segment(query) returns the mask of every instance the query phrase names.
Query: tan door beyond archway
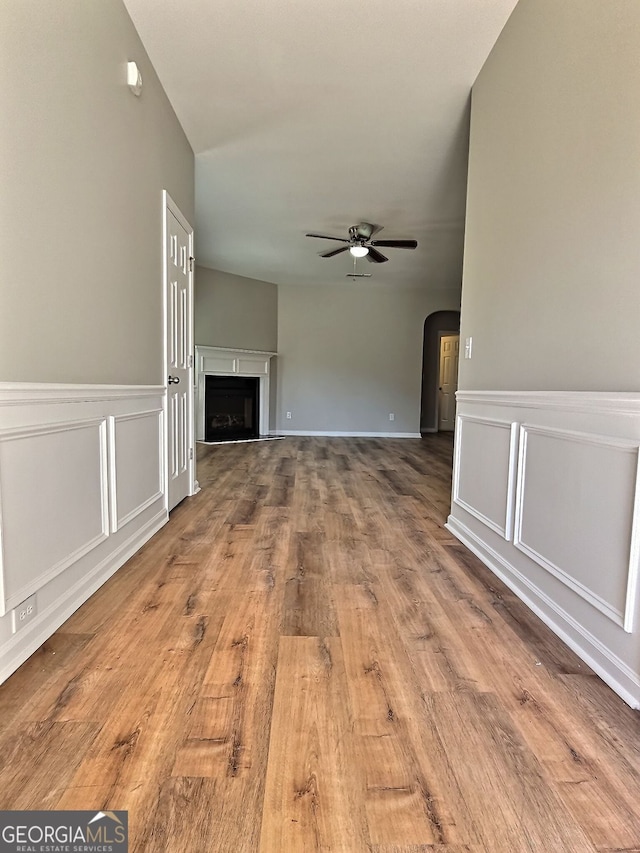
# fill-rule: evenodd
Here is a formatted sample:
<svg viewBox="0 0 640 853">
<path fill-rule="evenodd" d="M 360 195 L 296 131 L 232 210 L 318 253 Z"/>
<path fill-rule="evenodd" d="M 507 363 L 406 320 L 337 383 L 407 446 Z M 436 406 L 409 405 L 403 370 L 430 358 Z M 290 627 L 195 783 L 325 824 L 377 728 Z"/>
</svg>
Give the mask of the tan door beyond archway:
<svg viewBox="0 0 640 853">
<path fill-rule="evenodd" d="M 454 431 L 455 421 L 456 406 L 455 393 L 457 389 L 457 383 L 459 360 L 459 335 L 442 335 L 440 339 L 439 374 L 438 421 L 438 431 Z"/>
</svg>

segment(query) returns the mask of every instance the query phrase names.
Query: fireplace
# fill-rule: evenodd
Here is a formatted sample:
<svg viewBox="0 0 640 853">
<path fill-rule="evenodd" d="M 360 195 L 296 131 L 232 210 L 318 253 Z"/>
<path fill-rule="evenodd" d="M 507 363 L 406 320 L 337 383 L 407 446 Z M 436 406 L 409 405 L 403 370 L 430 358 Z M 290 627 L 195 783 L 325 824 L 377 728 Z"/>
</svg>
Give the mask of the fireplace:
<svg viewBox="0 0 640 853">
<path fill-rule="evenodd" d="M 236 382 L 249 379 L 255 388 L 253 407 L 251 420 L 255 417 L 253 438 L 259 438 L 270 434 L 270 362 L 277 353 L 253 350 L 239 350 L 198 345 L 196 349 L 196 373 L 197 395 L 196 435 L 198 441 L 210 441 L 209 426 L 214 426 L 206 416 L 206 399 L 208 395 L 207 380 L 229 379 L 236 385 L 235 390 L 245 392 L 247 387 L 238 389 Z M 217 411 L 212 413 L 217 415 L 215 429 L 218 434 L 213 440 L 235 440 L 230 434 L 231 430 L 224 422 L 220 423 L 219 415 L 226 413 Z M 242 416 L 242 437 L 248 437 L 252 431 L 244 428 L 245 412 L 244 404 L 241 411 L 226 412 L 233 415 L 232 421 Z M 224 430 L 224 436 L 218 431 L 221 426 Z"/>
<path fill-rule="evenodd" d="M 259 399 L 259 379 L 251 377 L 206 375 L 205 380 L 205 400 L 204 404 L 205 424 L 205 441 L 235 440 L 257 438 L 259 434 L 258 425 Z"/>
</svg>

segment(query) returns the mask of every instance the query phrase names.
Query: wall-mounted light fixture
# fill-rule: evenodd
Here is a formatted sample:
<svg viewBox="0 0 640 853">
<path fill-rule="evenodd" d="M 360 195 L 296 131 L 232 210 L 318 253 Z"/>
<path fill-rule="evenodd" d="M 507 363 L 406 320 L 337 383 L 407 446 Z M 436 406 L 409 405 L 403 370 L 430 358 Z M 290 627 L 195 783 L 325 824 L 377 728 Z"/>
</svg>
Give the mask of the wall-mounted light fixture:
<svg viewBox="0 0 640 853">
<path fill-rule="evenodd" d="M 129 61 L 127 64 L 127 83 L 132 92 L 135 96 L 139 97 L 142 91 L 143 82 L 141 73 L 135 61 Z"/>
</svg>

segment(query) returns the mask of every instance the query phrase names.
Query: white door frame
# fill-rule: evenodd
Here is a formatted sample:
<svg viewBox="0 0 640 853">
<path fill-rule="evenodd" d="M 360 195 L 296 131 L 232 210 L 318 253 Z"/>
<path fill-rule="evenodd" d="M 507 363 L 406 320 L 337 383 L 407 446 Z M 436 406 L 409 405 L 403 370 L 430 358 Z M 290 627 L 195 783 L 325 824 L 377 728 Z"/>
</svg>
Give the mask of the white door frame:
<svg viewBox="0 0 640 853">
<path fill-rule="evenodd" d="M 168 272 L 167 220 L 169 212 L 173 215 L 188 234 L 189 244 L 189 274 L 188 281 L 190 314 L 188 321 L 189 378 L 187 396 L 187 411 L 189 442 L 189 497 L 200 491 L 196 478 L 194 397 L 194 230 L 167 191 L 162 191 L 163 205 L 162 225 L 163 229 L 162 249 L 163 253 L 162 265 L 163 311 L 163 331 L 162 374 L 165 387 L 163 419 L 164 423 L 164 476 L 165 508 L 168 512 L 169 498 L 169 420 L 167 384 L 167 368 L 169 345 L 167 332 L 168 326 L 167 284 Z"/>
</svg>

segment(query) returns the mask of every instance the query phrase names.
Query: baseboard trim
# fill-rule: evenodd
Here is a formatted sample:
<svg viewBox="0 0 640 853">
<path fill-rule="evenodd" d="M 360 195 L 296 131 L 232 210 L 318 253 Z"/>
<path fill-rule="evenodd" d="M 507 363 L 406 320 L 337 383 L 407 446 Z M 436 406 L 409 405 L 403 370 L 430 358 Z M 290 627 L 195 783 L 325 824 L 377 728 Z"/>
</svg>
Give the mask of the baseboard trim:
<svg viewBox="0 0 640 853">
<path fill-rule="evenodd" d="M 397 432 L 364 432 L 340 431 L 300 430 L 278 430 L 278 435 L 291 436 L 341 437 L 368 438 L 395 438 L 399 439 L 412 438 L 421 438 L 421 433 Z"/>
<path fill-rule="evenodd" d="M 632 708 L 640 710 L 640 679 L 628 666 L 520 572 L 458 519 L 450 515 L 445 525 L 446 529 L 468 548 L 497 576 L 571 649 L 602 678 L 604 682 Z"/>
<path fill-rule="evenodd" d="M 85 602 L 129 559 L 168 522 L 168 513 L 162 509 L 116 549 L 105 557 L 86 575 L 66 592 L 63 598 L 54 602 L 37 615 L 31 626 L 31 630 L 24 630 L 12 636 L 2 650 L 2 662 L 0 666 L 0 685 L 11 675 Z"/>
</svg>

